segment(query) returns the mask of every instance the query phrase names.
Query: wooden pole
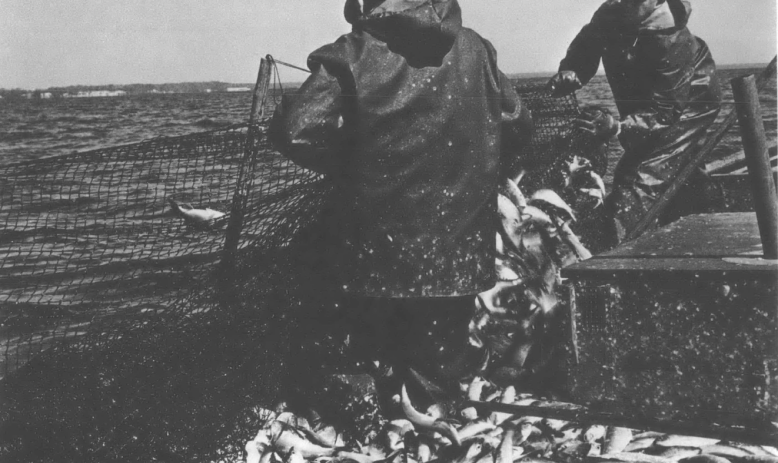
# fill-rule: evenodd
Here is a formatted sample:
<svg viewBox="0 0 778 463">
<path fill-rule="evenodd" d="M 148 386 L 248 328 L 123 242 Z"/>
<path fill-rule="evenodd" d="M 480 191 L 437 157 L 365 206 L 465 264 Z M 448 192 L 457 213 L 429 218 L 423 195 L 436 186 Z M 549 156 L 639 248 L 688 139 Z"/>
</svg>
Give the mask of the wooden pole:
<svg viewBox="0 0 778 463">
<path fill-rule="evenodd" d="M 731 81 L 749 175 L 754 203 L 765 259 L 778 259 L 778 199 L 770 162 L 755 77 L 752 75 L 744 77 L 736 78 Z"/>
<path fill-rule="evenodd" d="M 229 221 L 226 232 L 224 246 L 220 268 L 221 289 L 227 291 L 235 268 L 236 255 L 243 224 L 249 186 L 251 181 L 255 158 L 254 140 L 257 133 L 257 124 L 264 114 L 264 108 L 272 74 L 272 58 L 269 54 L 266 59 L 261 59 L 257 80 L 252 97 L 252 103 L 245 146 L 232 203 Z"/>
<path fill-rule="evenodd" d="M 686 181 L 697 169 L 707 156 L 718 144 L 732 125 L 736 120 L 736 110 L 731 110 L 723 121 L 714 132 L 710 134 L 706 142 L 700 150 L 695 152 L 690 151 L 683 154 L 682 162 L 686 162 L 684 166 L 672 180 L 664 192 L 631 231 L 627 232 L 625 240 L 629 241 L 638 237 L 654 224 L 656 220 Z M 760 90 L 776 73 L 776 56 L 759 77 L 757 86 Z"/>
</svg>

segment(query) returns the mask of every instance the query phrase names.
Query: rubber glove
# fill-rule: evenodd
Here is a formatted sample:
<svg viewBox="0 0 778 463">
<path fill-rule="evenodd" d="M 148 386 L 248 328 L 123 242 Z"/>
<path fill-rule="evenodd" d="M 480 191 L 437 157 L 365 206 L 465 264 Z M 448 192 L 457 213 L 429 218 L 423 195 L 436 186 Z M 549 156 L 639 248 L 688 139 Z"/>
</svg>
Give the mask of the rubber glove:
<svg viewBox="0 0 778 463">
<path fill-rule="evenodd" d="M 546 88 L 551 91 L 553 96 L 560 96 L 570 94 L 583 87 L 576 73 L 568 70 L 569 71 L 561 71 L 549 80 Z"/>
<path fill-rule="evenodd" d="M 589 133 L 599 142 L 606 142 L 611 138 L 618 135 L 621 130 L 621 123 L 613 117 L 609 111 L 601 109 L 587 109 L 582 112 L 581 116 L 573 121 L 573 124 L 576 129 Z"/>
</svg>

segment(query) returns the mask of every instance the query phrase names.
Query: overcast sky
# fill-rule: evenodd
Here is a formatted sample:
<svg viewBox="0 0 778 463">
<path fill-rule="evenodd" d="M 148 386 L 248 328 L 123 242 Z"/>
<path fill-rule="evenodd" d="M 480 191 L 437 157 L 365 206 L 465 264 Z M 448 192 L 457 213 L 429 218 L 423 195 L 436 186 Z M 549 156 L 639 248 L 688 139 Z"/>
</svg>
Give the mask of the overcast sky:
<svg viewBox="0 0 778 463">
<path fill-rule="evenodd" d="M 303 65 L 309 52 L 350 30 L 342 15 L 342 0 L 0 0 L 0 88 L 38 88 L 83 84 L 87 85 L 199 81 L 254 82 L 260 57 L 270 53 L 281 60 Z M 500 67 L 508 73 L 553 71 L 562 57 L 570 40 L 589 19 L 602 0 L 460 0 L 465 24 L 493 42 L 497 49 Z M 693 0 L 694 11 L 690 24 L 692 31 L 706 40 L 719 64 L 768 62 L 776 53 L 776 0 Z M 298 71 L 284 71 L 281 78 L 286 81 L 302 81 L 305 76 Z"/>
</svg>

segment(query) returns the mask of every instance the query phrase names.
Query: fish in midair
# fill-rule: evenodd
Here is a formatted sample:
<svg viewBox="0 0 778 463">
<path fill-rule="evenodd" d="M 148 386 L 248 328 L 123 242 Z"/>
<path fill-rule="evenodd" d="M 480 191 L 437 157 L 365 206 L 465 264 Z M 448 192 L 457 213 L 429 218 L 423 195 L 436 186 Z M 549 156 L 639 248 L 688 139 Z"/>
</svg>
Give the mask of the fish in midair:
<svg viewBox="0 0 778 463">
<path fill-rule="evenodd" d="M 593 185 L 584 185 L 577 190 L 597 200 L 594 208 L 596 208 L 603 204 L 606 193 L 604 182 L 600 176 L 596 172 L 590 171 L 588 175 Z"/>
<path fill-rule="evenodd" d="M 564 222 L 575 221 L 575 217 L 572 209 L 555 191 L 548 189 L 539 189 L 531 197 L 528 204 L 538 207 L 551 215 L 558 217 Z M 550 208 L 553 212 L 549 213 Z"/>
<path fill-rule="evenodd" d="M 209 226 L 221 224 L 226 216 L 225 213 L 209 208 L 202 209 L 193 207 L 191 204 L 185 203 L 180 204 L 171 198 L 168 198 L 168 201 L 175 212 L 187 223 L 198 226 Z"/>
<path fill-rule="evenodd" d="M 567 170 L 565 173 L 565 182 L 564 186 L 566 190 L 578 191 L 598 200 L 594 208 L 599 207 L 603 202 L 606 195 L 606 191 L 604 183 L 600 175 L 594 170 L 590 161 L 586 158 L 576 155 L 566 162 Z"/>
</svg>

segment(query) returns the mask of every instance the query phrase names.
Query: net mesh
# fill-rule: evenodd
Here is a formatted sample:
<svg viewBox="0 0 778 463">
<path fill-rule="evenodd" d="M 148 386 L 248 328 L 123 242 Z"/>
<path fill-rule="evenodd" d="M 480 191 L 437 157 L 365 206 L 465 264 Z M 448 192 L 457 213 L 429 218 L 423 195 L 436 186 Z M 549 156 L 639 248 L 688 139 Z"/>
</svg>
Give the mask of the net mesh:
<svg viewBox="0 0 778 463">
<path fill-rule="evenodd" d="M 307 339 L 317 347 L 303 353 L 290 339 L 300 339 L 300 326 L 290 315 L 317 297 L 306 286 L 311 260 L 305 230 L 313 227 L 327 200 L 328 180 L 294 164 L 269 147 L 265 135 L 269 119 L 262 119 L 256 127 L 245 125 L 180 137 L 156 139 L 141 143 L 4 166 L 0 170 L 4 181 L 0 186 L 0 372 L 5 376 L 0 385 L 0 458 L 4 461 L 91 460 L 217 460 L 243 452 L 235 446 L 249 439 L 260 418 L 251 406 L 272 403 L 284 383 L 285 365 L 298 355 L 321 356 L 321 364 L 339 358 L 326 339 Z M 517 88 L 534 115 L 536 136 L 524 156 L 552 160 L 577 146 L 567 126 L 579 109 L 574 96 L 553 99 L 538 86 Z M 226 212 L 225 220 L 205 226 L 192 226 L 173 212 L 168 200 Z M 226 266 L 225 255 L 235 256 Z"/>
</svg>

